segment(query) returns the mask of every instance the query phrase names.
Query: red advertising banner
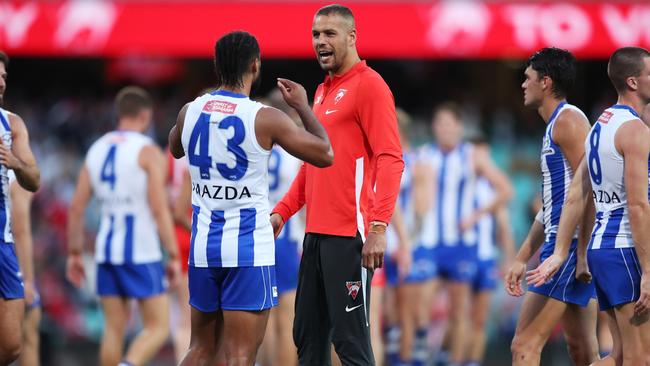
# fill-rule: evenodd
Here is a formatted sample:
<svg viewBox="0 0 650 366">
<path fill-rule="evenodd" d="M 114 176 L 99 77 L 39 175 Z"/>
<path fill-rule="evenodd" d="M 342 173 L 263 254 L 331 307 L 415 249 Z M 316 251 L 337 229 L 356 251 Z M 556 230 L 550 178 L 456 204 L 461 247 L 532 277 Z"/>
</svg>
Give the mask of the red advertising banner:
<svg viewBox="0 0 650 366">
<path fill-rule="evenodd" d="M 258 37 L 264 57 L 278 58 L 312 57 L 310 28 L 314 12 L 325 3 L 311 2 L 306 3 L 265 1 L 213 2 L 194 0 L 173 2 L 152 0 L 140 2 L 110 1 L 0 1 L 0 48 L 13 55 L 34 56 L 94 56 L 109 57 L 130 56 L 211 57 L 215 39 L 226 32 L 238 29 L 247 30 Z M 521 58 L 544 46 L 554 46 L 569 49 L 582 58 L 606 58 L 618 47 L 632 45 L 650 48 L 650 5 L 647 1 L 627 2 L 512 2 L 443 1 L 439 2 L 358 2 L 349 4 L 356 16 L 359 53 L 365 58 Z"/>
</svg>

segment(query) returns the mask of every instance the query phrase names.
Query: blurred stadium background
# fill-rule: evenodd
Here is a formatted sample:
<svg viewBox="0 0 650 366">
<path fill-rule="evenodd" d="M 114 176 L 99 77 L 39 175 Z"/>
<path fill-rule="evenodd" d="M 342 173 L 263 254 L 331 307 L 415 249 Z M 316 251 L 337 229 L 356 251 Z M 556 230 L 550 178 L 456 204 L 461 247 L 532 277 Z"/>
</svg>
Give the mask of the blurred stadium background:
<svg viewBox="0 0 650 366">
<path fill-rule="evenodd" d="M 21 115 L 27 123 L 42 172 L 42 187 L 36 198 L 33 211 L 37 282 L 42 297 L 44 317 L 41 327 L 43 365 L 95 365 L 103 318 L 91 284 L 79 292 L 64 280 L 66 212 L 83 154 L 94 139 L 113 127 L 112 96 L 122 86 L 135 83 L 148 89 L 155 97 L 155 127 L 151 132 L 164 147 L 168 132 L 181 106 L 214 82 L 211 60 L 215 40 L 226 31 L 243 28 L 257 36 L 263 51 L 263 81 L 258 97 L 273 89 L 275 77 L 286 77 L 302 83 L 311 96 L 324 75 L 314 59 L 309 35 L 313 13 L 327 2 L 260 0 L 224 1 L 193 0 L 93 1 L 0 1 L 0 48 L 11 56 L 5 107 Z M 359 54 L 384 77 L 394 93 L 397 104 L 415 117 L 409 134 L 415 145 L 429 141 L 431 109 L 439 102 L 452 100 L 461 104 L 470 136 L 483 135 L 492 143 L 494 157 L 512 179 L 517 192 L 510 206 L 513 227 L 518 244 L 523 238 L 532 219 L 531 209 L 539 189 L 539 151 L 544 124 L 534 111 L 524 109 L 520 86 L 525 58 L 544 45 L 570 49 L 579 59 L 577 84 L 569 99 L 593 118 L 606 106 L 613 104 L 616 96 L 606 76 L 606 60 L 614 49 L 630 44 L 650 48 L 650 4 L 646 1 L 421 1 L 359 0 L 342 2 L 356 12 Z M 498 289 L 490 318 L 486 366 L 509 364 L 509 343 L 514 331 L 519 302 Z M 545 365 L 569 364 L 559 330 L 542 357 Z M 87 252 L 91 251 L 98 215 L 89 209 Z M 169 344 L 152 365 L 172 365 L 174 356 Z M 434 309 L 437 322 L 443 323 L 446 310 L 442 304 Z M 133 319 L 131 329 L 136 329 L 139 320 Z M 88 254 L 88 264 L 92 268 L 92 257 Z"/>
</svg>

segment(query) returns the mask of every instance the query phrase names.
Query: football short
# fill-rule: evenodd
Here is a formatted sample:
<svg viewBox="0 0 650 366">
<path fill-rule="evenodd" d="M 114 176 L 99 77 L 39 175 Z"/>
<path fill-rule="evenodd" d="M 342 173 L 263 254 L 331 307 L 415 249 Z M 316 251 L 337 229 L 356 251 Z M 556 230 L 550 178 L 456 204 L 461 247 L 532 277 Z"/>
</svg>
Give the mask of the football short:
<svg viewBox="0 0 650 366">
<path fill-rule="evenodd" d="M 175 230 L 177 242 L 177 246 L 179 251 L 179 256 L 183 273 L 187 273 L 188 270 L 189 256 L 191 237 L 191 232 L 187 230 L 182 226 L 176 225 Z"/>
<path fill-rule="evenodd" d="M 188 270 L 190 305 L 199 311 L 207 313 L 220 310 L 243 311 L 262 311 L 277 305 L 278 295 L 275 266 L 239 267 L 196 267 L 190 266 Z"/>
<path fill-rule="evenodd" d="M 97 292 L 100 297 L 105 296 L 116 296 L 120 297 L 141 299 L 156 296 L 166 291 L 166 281 L 163 266 L 161 262 L 151 262 L 153 263 L 135 264 L 125 264 L 117 265 L 106 263 L 99 263 L 97 269 Z"/>
<path fill-rule="evenodd" d="M 634 248 L 610 248 L 604 249 L 588 250 L 587 257 L 595 288 L 600 310 L 606 310 L 621 305 L 637 301 L 640 295 L 641 270 L 637 255 Z"/>
<path fill-rule="evenodd" d="M 593 296 L 595 296 L 595 291 L 592 283 L 587 284 L 577 280 L 575 277 L 577 240 L 574 239 L 571 245 L 568 258 L 555 275 L 550 281 L 538 287 L 531 286 L 527 287 L 529 291 L 567 303 L 575 304 L 585 307 Z M 544 243 L 540 257 L 540 263 L 553 254 L 555 242 L 555 238 L 553 236 L 551 240 Z"/>
<path fill-rule="evenodd" d="M 434 248 L 434 257 L 437 267 L 439 277 L 453 282 L 470 283 L 473 281 L 477 268 L 476 247 L 460 245 L 453 246 L 439 245 Z"/>
<path fill-rule="evenodd" d="M 399 270 L 397 261 L 392 258 L 389 258 L 385 265 L 386 277 L 387 283 L 391 286 L 396 286 L 402 283 L 419 283 L 427 281 L 436 277 L 437 273 L 437 267 L 433 255 L 433 249 L 419 246 L 412 251 L 412 261 L 410 270 L 406 277 L 402 279 L 399 278 Z"/>
<path fill-rule="evenodd" d="M 472 283 L 472 289 L 474 292 L 489 291 L 494 290 L 497 286 L 498 278 L 498 274 L 496 262 L 493 258 L 489 260 L 481 260 L 477 261 L 477 270 Z"/>
<path fill-rule="evenodd" d="M 0 243 L 0 297 L 7 299 L 15 299 L 24 298 L 24 290 L 22 278 L 14 245 L 13 243 Z"/>
<path fill-rule="evenodd" d="M 297 287 L 298 278 L 299 258 L 297 248 L 297 243 L 291 240 L 278 238 L 275 242 L 276 247 L 275 252 L 275 268 L 277 283 L 278 296 L 281 296 L 285 293 L 291 291 L 295 291 Z"/>
</svg>

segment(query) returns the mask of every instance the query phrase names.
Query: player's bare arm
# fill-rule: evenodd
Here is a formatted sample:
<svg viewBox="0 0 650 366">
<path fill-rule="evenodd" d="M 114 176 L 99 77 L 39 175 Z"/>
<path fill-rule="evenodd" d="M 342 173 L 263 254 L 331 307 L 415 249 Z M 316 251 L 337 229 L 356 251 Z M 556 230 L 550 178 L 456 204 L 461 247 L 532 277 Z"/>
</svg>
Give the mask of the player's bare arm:
<svg viewBox="0 0 650 366">
<path fill-rule="evenodd" d="M 68 214 L 68 226 L 67 230 L 68 236 L 68 253 L 66 275 L 68 280 L 76 286 L 81 287 L 85 278 L 85 272 L 82 259 L 82 255 L 84 238 L 84 229 L 85 225 L 84 214 L 88 203 L 92 195 L 92 189 L 89 174 L 85 164 L 81 169 L 78 179 L 77 186 L 71 202 Z"/>
<path fill-rule="evenodd" d="M 148 145 L 142 148 L 139 158 L 139 164 L 147 173 L 147 185 L 148 199 L 151 210 L 157 226 L 159 235 L 164 246 L 168 253 L 169 258 L 167 262 L 167 271 L 169 278 L 170 286 L 175 286 L 180 276 L 180 266 L 178 250 L 175 234 L 173 230 L 173 223 L 172 216 L 170 212 L 165 189 L 165 180 L 164 157 L 162 151 L 156 146 L 152 145 Z"/>
<path fill-rule="evenodd" d="M 506 175 L 496 165 L 485 149 L 474 149 L 474 159 L 477 175 L 485 177 L 495 190 L 495 199 L 489 204 L 476 210 L 471 216 L 465 219 L 461 225 L 461 229 L 465 230 L 473 227 L 480 218 L 484 215 L 490 213 L 494 214 L 498 209 L 506 204 L 511 199 L 513 192 L 512 186 Z"/>
<path fill-rule="evenodd" d="M 576 172 L 580 163 L 584 156 L 584 142 L 589 132 L 590 128 L 589 122 L 584 115 L 574 110 L 569 109 L 562 112 L 555 123 L 555 127 L 553 131 L 553 138 L 558 144 L 563 154 L 566 158 L 573 172 Z M 576 274 L 578 275 L 586 270 L 586 252 L 588 243 L 595 218 L 595 209 L 592 200 L 587 200 L 581 215 L 580 228 L 576 252 L 577 258 L 577 265 Z"/>
<path fill-rule="evenodd" d="M 639 299 L 635 304 L 635 313 L 641 316 L 646 315 L 650 307 L 650 225 L 650 204 L 648 200 L 648 157 L 650 153 L 650 130 L 640 119 L 623 124 L 616 133 L 615 140 L 616 149 L 624 156 L 624 179 L 627 196 L 630 226 L 632 233 L 632 237 L 641 268 L 642 274 Z"/>
<path fill-rule="evenodd" d="M 22 118 L 13 113 L 9 115 L 9 122 L 11 126 L 12 142 L 11 148 L 7 147 L 4 142 L 0 143 L 0 164 L 4 165 L 9 169 L 14 170 L 17 180 L 21 186 L 31 192 L 38 190 L 40 183 L 40 172 L 33 154 L 29 145 L 29 137 L 27 129 Z"/>
<path fill-rule="evenodd" d="M 391 223 L 397 234 L 398 240 L 398 249 L 396 253 L 399 273 L 400 277 L 404 277 L 409 273 L 412 262 L 411 251 L 411 242 L 404 221 L 402 211 L 400 205 L 396 205 L 391 219 Z"/>
<path fill-rule="evenodd" d="M 31 304 L 34 299 L 34 292 L 33 283 L 34 279 L 33 258 L 33 242 L 31 230 L 31 225 L 30 208 L 33 196 L 33 193 L 26 190 L 20 186 L 17 182 L 13 182 L 10 187 L 12 227 L 12 232 L 14 239 L 16 252 L 24 282 L 25 298 L 26 304 Z"/>
<path fill-rule="evenodd" d="M 191 220 L 188 213 L 191 209 L 191 179 L 189 173 L 185 172 L 183 175 L 183 179 L 181 187 L 177 198 L 173 205 L 173 218 L 175 223 L 181 226 L 187 230 L 191 230 Z"/>
<path fill-rule="evenodd" d="M 583 160 L 576 170 L 567 194 L 567 197 L 563 206 L 557 233 L 554 253 L 535 269 L 530 271 L 528 277 L 528 281 L 532 284 L 537 286 L 542 284 L 554 276 L 567 258 L 575 230 L 583 219 L 583 213 L 588 205 L 593 205 L 591 197 L 591 183 L 586 161 Z"/>
<path fill-rule="evenodd" d="M 522 280 L 524 276 L 527 264 L 530 259 L 542 245 L 545 239 L 544 228 L 541 217 L 541 209 L 530 228 L 528 235 L 521 246 L 509 270 L 505 276 L 505 281 L 506 291 L 509 295 L 518 297 L 523 295 Z"/>
<path fill-rule="evenodd" d="M 501 248 L 502 254 L 502 264 L 501 262 L 502 273 L 505 274 L 510 267 L 515 257 L 515 247 L 510 218 L 507 207 L 500 207 L 495 214 L 495 220 L 497 228 L 497 240 Z"/>
<path fill-rule="evenodd" d="M 181 140 L 185 117 L 186 113 L 189 103 L 180 110 L 175 124 L 170 131 L 168 138 L 169 147 L 173 157 L 179 159 L 185 155 Z"/>
<path fill-rule="evenodd" d="M 327 167 L 333 163 L 334 155 L 327 133 L 309 106 L 305 90 L 300 84 L 284 79 L 278 79 L 278 86 L 286 102 L 297 111 L 305 128 L 298 127 L 294 121 L 283 112 L 271 107 L 263 108 L 257 114 L 255 126 L 257 136 L 261 146 L 267 149 L 271 149 L 273 143 L 277 143 L 289 153 L 306 162 L 318 167 Z"/>
<path fill-rule="evenodd" d="M 436 180 L 435 172 L 433 170 L 430 165 L 418 162 L 414 164 L 412 171 L 413 173 L 413 194 L 412 192 L 413 198 L 415 214 L 415 225 L 414 232 L 420 232 L 423 224 L 424 215 L 428 212 L 435 199 L 435 190 L 430 189 Z"/>
</svg>

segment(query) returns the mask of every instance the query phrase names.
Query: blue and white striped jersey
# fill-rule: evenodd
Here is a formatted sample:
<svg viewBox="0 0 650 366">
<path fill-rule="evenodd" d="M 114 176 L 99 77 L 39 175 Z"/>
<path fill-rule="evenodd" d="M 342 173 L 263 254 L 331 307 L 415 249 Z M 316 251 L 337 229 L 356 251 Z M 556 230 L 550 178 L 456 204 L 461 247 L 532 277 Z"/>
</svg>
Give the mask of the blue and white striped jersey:
<svg viewBox="0 0 650 366">
<path fill-rule="evenodd" d="M 269 199 L 270 207 L 274 207 L 282 198 L 289 189 L 302 164 L 302 161 L 294 157 L 279 146 L 276 145 L 272 148 L 269 160 Z M 304 215 L 294 215 L 284 224 L 283 228 L 277 240 L 289 240 L 294 243 L 302 243 L 305 229 Z"/>
<path fill-rule="evenodd" d="M 0 236 L 0 243 L 13 243 L 13 237 L 11 229 L 11 204 L 9 186 L 8 170 L 4 165 L 0 165 Z M 12 136 L 9 119 L 8 111 L 0 108 L 0 138 L 2 139 L 2 143 L 10 149 L 12 145 Z"/>
<path fill-rule="evenodd" d="M 482 216 L 476 224 L 478 246 L 477 255 L 479 260 L 490 260 L 495 258 L 496 232 L 496 223 L 494 215 L 490 213 Z M 483 177 L 479 177 L 476 182 L 475 201 L 475 209 L 487 206 L 493 202 L 496 196 L 495 191 L 487 179 Z"/>
<path fill-rule="evenodd" d="M 182 133 L 182 144 L 188 158 L 192 187 L 192 234 L 189 261 L 191 267 L 238 267 L 275 265 L 275 250 L 273 234 L 269 219 L 269 196 L 268 167 L 270 152 L 259 145 L 255 132 L 255 118 L 262 105 L 241 94 L 221 90 L 198 97 L 188 105 Z"/>
<path fill-rule="evenodd" d="M 147 172 L 139 165 L 139 156 L 143 147 L 155 144 L 148 136 L 132 131 L 113 131 L 104 135 L 91 146 L 86 156 L 85 165 L 88 171 L 92 188 L 101 205 L 101 219 L 95 246 L 95 258 L 98 263 L 123 264 L 140 264 L 160 261 L 162 256 L 156 223 L 149 204 Z"/>
<path fill-rule="evenodd" d="M 461 143 L 453 150 L 445 153 L 435 145 L 430 145 L 424 148 L 420 158 L 423 163 L 430 165 L 434 172 L 435 179 L 434 183 L 433 202 L 430 209 L 425 215 L 419 242 L 426 247 L 433 247 L 438 245 L 453 246 L 461 245 L 466 246 L 476 246 L 476 233 L 474 228 L 461 232 L 460 227 L 462 220 L 470 216 L 473 211 L 474 193 L 476 176 L 473 158 L 473 145 L 469 143 Z"/>
<path fill-rule="evenodd" d="M 571 168 L 569 163 L 561 151 L 560 146 L 556 144 L 552 137 L 554 125 L 559 115 L 565 110 L 569 109 L 577 111 L 584 116 L 584 113 L 578 108 L 565 102 L 561 102 L 557 107 L 551 116 L 547 125 L 542 147 L 541 154 L 542 189 L 543 219 L 544 229 L 547 243 L 551 241 L 551 237 L 557 234 L 562 208 L 574 173 Z"/>
<path fill-rule="evenodd" d="M 615 136 L 618 129 L 627 122 L 640 119 L 635 110 L 628 106 L 622 105 L 614 105 L 603 112 L 592 128 L 585 143 L 585 155 L 587 159 L 596 210 L 596 218 L 589 247 L 591 249 L 618 248 L 625 248 L 634 247 L 630 226 L 624 178 L 624 158 L 615 148 Z"/>
</svg>

